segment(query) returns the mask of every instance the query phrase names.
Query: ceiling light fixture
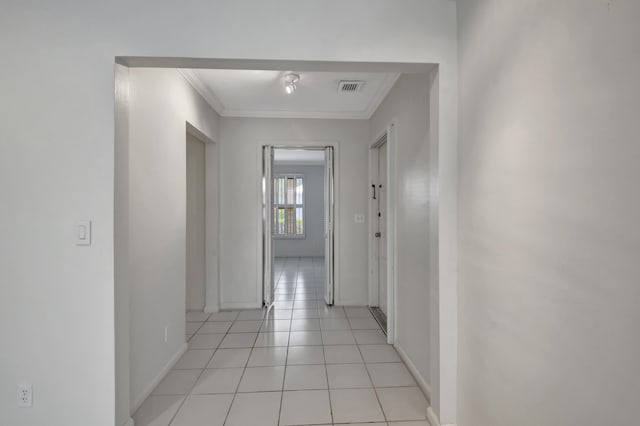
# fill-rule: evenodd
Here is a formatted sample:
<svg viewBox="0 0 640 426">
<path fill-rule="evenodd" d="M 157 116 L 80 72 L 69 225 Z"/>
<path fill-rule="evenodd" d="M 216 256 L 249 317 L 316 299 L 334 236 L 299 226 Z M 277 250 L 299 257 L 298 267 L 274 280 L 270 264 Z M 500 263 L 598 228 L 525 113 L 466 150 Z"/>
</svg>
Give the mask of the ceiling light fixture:
<svg viewBox="0 0 640 426">
<path fill-rule="evenodd" d="M 285 86 L 285 90 L 287 94 L 293 94 L 296 90 L 297 88 L 296 83 L 300 80 L 300 76 L 299 74 L 291 73 L 287 73 L 284 78 Z"/>
</svg>

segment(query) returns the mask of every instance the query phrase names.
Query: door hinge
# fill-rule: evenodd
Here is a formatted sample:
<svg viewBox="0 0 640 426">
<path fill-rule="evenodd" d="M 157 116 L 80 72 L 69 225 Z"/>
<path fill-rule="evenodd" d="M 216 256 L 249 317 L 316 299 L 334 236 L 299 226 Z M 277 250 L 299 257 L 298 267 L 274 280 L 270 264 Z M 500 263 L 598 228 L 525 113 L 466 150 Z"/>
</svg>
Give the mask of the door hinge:
<svg viewBox="0 0 640 426">
<path fill-rule="evenodd" d="M 376 238 L 380 238 L 382 236 L 381 232 L 376 232 L 375 235 Z"/>
</svg>

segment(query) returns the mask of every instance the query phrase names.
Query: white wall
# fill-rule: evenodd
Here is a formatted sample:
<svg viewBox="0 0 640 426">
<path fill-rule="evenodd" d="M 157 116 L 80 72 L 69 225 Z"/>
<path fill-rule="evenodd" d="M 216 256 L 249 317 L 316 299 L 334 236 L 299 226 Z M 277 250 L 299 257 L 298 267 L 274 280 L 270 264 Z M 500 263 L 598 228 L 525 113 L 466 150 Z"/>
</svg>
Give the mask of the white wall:
<svg viewBox="0 0 640 426">
<path fill-rule="evenodd" d="M 324 257 L 324 166 L 313 165 L 276 165 L 274 168 L 274 175 L 291 173 L 304 175 L 304 187 L 305 193 L 304 197 L 305 207 L 305 237 L 302 239 L 293 239 L 279 238 L 275 239 L 274 250 L 276 257 Z"/>
<path fill-rule="evenodd" d="M 458 1 L 460 14 L 461 149 L 460 164 L 460 426 L 507 426 L 637 424 L 640 389 L 640 341 L 638 337 L 640 290 L 640 198 L 639 183 L 640 135 L 640 1 L 509 1 Z"/>
<path fill-rule="evenodd" d="M 218 122 L 216 113 L 176 70 L 130 68 L 129 201 L 129 268 L 131 323 L 130 345 L 131 399 L 134 407 L 147 395 L 167 364 L 184 348 L 185 306 L 186 203 L 186 138 L 188 122 L 213 139 L 217 139 Z M 168 327 L 168 342 L 164 341 L 165 327 Z"/>
<path fill-rule="evenodd" d="M 416 367 L 423 380 L 437 394 L 439 389 L 433 389 L 433 378 L 438 376 L 437 366 L 433 362 L 438 347 L 431 347 L 433 334 L 437 333 L 438 325 L 431 320 L 433 299 L 437 294 L 437 276 L 431 271 L 431 254 L 437 254 L 438 246 L 430 247 L 431 234 L 438 230 L 430 225 L 430 212 L 437 207 L 437 194 L 430 190 L 432 153 L 430 134 L 430 77 L 426 73 L 401 76 L 371 119 L 372 134 L 376 139 L 394 119 L 395 120 L 396 144 L 395 150 L 396 174 L 395 196 L 396 202 L 396 276 L 397 332 L 395 344 L 402 350 Z"/>
<path fill-rule="evenodd" d="M 367 300 L 367 224 L 354 224 L 354 214 L 366 212 L 368 194 L 366 190 L 367 178 L 369 126 L 366 120 L 328 120 L 223 118 L 221 122 L 221 188 L 221 245 L 221 308 L 254 307 L 261 305 L 261 265 L 258 261 L 261 257 L 261 231 L 258 220 L 260 195 L 261 160 L 259 147 L 262 143 L 277 144 L 339 143 L 336 164 L 336 177 L 339 188 L 336 214 L 340 221 L 336 225 L 336 272 L 337 276 L 336 303 L 343 304 L 365 305 Z M 251 246 L 255 251 L 247 250 Z"/>
<path fill-rule="evenodd" d="M 201 311 L 205 308 L 206 270 L 206 256 L 205 252 L 206 232 L 206 205 L 205 201 L 206 187 L 205 142 L 201 141 L 187 132 L 186 139 L 186 263 L 185 267 L 186 277 L 186 310 Z"/>
<path fill-rule="evenodd" d="M 77 2 L 72 0 L 23 2 L 8 0 L 0 16 L 0 183 L 13 183 L 0 185 L 1 266 L 4 295 L 0 300 L 0 335 L 4 350 L 0 352 L 0 423 L 40 425 L 114 425 L 114 402 L 114 56 L 123 55 L 206 58 L 255 58 L 328 61 L 423 62 L 442 63 L 441 134 L 450 149 L 441 155 L 455 159 L 457 83 L 455 2 L 446 0 L 324 0 L 264 2 L 252 0 L 226 1 L 185 0 L 179 3 L 150 1 Z M 94 221 L 92 247 L 73 246 L 73 224 L 84 217 Z M 33 383 L 36 396 L 35 408 L 26 410 L 15 407 L 16 384 L 23 380 Z M 59 389 L 92 389 L 81 404 Z M 444 183 L 455 186 L 455 175 Z M 22 317 L 19 329 L 14 326 L 17 317 Z M 449 203 L 455 211 L 455 199 Z"/>
</svg>

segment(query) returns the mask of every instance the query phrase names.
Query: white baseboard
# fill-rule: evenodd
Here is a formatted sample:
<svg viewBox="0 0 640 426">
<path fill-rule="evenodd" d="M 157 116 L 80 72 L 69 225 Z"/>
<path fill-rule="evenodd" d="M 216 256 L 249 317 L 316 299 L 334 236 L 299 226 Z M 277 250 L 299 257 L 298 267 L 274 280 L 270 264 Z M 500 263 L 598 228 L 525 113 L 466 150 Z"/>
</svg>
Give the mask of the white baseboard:
<svg viewBox="0 0 640 426">
<path fill-rule="evenodd" d="M 405 364 L 416 381 L 419 387 L 425 395 L 425 396 L 430 405 L 431 403 L 431 389 L 429 385 L 426 381 L 422 376 L 417 368 L 411 359 L 404 350 L 403 348 L 397 345 L 394 345 L 398 353 Z"/>
<path fill-rule="evenodd" d="M 173 367 L 184 353 L 185 353 L 189 345 L 185 342 L 158 373 L 154 379 L 148 384 L 144 391 L 133 400 L 131 408 L 131 414 L 135 413 L 142 404 L 157 386 Z"/>
<path fill-rule="evenodd" d="M 404 349 L 398 346 L 394 345 L 398 353 L 417 383 L 419 387 L 423 392 L 430 405 L 431 404 L 431 389 L 427 382 L 424 379 L 413 362 Z M 429 406 L 427 410 L 427 420 L 430 426 L 457 426 L 454 424 L 441 425 L 438 417 L 431 406 Z"/>
<path fill-rule="evenodd" d="M 123 426 L 134 426 L 134 420 L 130 417 L 125 423 Z"/>
<path fill-rule="evenodd" d="M 427 421 L 429 422 L 430 426 L 441 426 L 439 422 L 439 420 L 437 416 L 433 410 L 431 406 L 427 408 Z"/>
<path fill-rule="evenodd" d="M 221 310 L 231 310 L 254 309 L 260 309 L 261 307 L 255 301 L 253 302 L 222 302 L 221 305 Z"/>
<path fill-rule="evenodd" d="M 441 425 L 438 417 L 433 410 L 431 406 L 429 406 L 427 412 L 427 420 L 430 425 L 431 426 L 456 426 L 455 424 L 451 424 Z"/>
<path fill-rule="evenodd" d="M 219 312 L 219 308 L 216 306 L 205 306 L 204 311 L 206 313 L 215 313 Z"/>
</svg>

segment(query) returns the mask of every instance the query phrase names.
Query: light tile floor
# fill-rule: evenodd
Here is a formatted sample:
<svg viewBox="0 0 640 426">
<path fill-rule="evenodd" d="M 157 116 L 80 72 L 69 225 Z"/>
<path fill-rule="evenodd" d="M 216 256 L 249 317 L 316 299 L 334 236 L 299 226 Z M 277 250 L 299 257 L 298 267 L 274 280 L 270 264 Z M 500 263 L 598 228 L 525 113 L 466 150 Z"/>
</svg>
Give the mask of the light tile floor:
<svg viewBox="0 0 640 426">
<path fill-rule="evenodd" d="M 187 312 L 186 337 L 189 343 L 188 350 L 133 416 L 136 426 L 256 426 L 365 424 L 383 426 L 429 426 L 426 420 L 427 402 L 411 375 L 392 346 L 386 344 L 386 338 L 367 309 L 362 307 L 327 307 L 323 300 L 323 258 L 278 258 L 275 267 L 277 284 L 275 307 L 267 314 L 262 310 L 223 312 L 211 314 Z"/>
</svg>

